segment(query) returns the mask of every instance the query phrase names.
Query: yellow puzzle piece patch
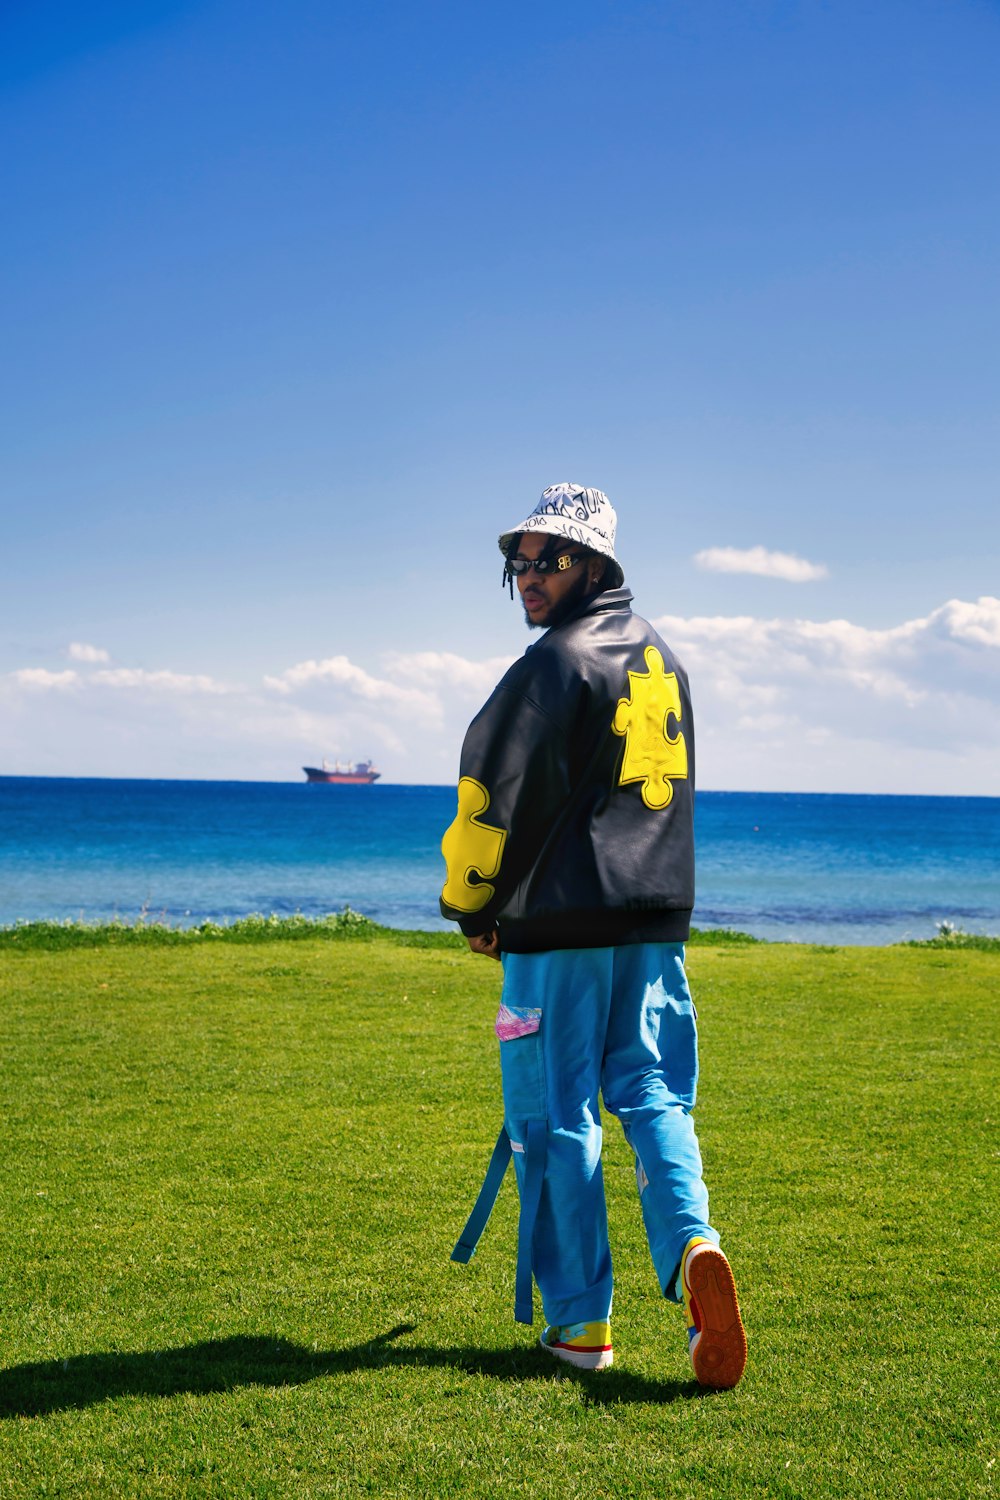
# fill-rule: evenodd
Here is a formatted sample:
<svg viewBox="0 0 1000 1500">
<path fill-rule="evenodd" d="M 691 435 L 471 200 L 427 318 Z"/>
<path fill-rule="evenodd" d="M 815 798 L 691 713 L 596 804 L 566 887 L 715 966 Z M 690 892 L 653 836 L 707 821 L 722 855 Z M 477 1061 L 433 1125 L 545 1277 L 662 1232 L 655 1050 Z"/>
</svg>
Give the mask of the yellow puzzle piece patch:
<svg viewBox="0 0 1000 1500">
<path fill-rule="evenodd" d="M 680 728 L 673 739 L 667 734 L 667 719 L 672 714 L 679 726 L 682 709 L 676 673 L 666 673 L 662 656 L 655 647 L 649 646 L 644 653 L 647 672 L 628 671 L 629 697 L 619 699 L 612 725 L 613 731 L 627 740 L 618 784 L 642 782 L 641 796 L 646 806 L 655 811 L 667 807 L 673 796 L 672 779 L 686 779 L 688 774 L 687 748 Z"/>
<path fill-rule="evenodd" d="M 443 836 L 441 848 L 447 865 L 447 877 L 442 893 L 445 903 L 457 911 L 470 914 L 481 910 L 493 896 L 495 888 L 488 882 L 499 873 L 507 831 L 481 822 L 480 817 L 490 806 L 490 797 L 485 787 L 473 778 L 462 777 L 458 784 L 458 810 L 455 819 Z M 480 877 L 474 884 L 468 877 L 473 873 Z"/>
</svg>

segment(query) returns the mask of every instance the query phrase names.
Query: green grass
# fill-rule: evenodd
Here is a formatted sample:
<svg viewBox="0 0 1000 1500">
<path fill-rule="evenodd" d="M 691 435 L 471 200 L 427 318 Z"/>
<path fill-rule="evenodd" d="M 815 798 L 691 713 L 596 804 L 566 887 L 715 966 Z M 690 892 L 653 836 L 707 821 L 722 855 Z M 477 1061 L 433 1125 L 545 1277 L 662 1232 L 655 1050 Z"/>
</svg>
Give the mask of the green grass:
<svg viewBox="0 0 1000 1500">
<path fill-rule="evenodd" d="M 465 940 L 454 928 L 443 931 L 409 931 L 381 926 L 347 906 L 342 911 L 317 918 L 255 913 L 225 924 L 209 920 L 183 928 L 141 916 L 132 921 L 90 922 L 79 920 L 18 922 L 0 927 L 0 950 L 35 950 L 52 952 L 74 948 L 113 947 L 212 946 L 222 943 L 298 942 L 306 939 L 365 941 L 379 939 L 388 944 L 468 952 Z M 748 934 L 727 929 L 693 930 L 692 942 L 730 945 L 752 945 L 760 940 Z"/>
<path fill-rule="evenodd" d="M 252 914 L 225 924 L 209 920 L 183 928 L 141 916 L 132 921 L 88 922 L 81 920 L 19 922 L 0 927 L 0 950 L 36 950 L 52 952 L 74 948 L 210 946 L 221 944 L 252 944 L 312 940 L 366 942 L 378 938 L 387 943 L 468 951 L 465 941 L 454 929 L 439 932 L 405 931 L 381 926 L 347 906 L 342 911 L 314 919 L 300 914 L 288 916 Z"/>
<path fill-rule="evenodd" d="M 492 1022 L 500 972 L 446 934 L 431 940 L 359 930 L 356 942 L 305 931 L 295 941 L 110 939 L 56 951 L 15 940 L 1 954 L 4 1166 L 0 1215 L 0 1496 L 290 1496 L 789 1497 L 972 1497 L 991 1494 L 996 1433 L 996 1101 L 989 1067 L 1000 966 L 994 952 L 945 947 L 842 949 L 727 942 L 694 943 L 689 956 L 703 1039 L 699 1128 L 714 1211 L 740 1285 L 751 1350 L 747 1377 L 734 1393 L 704 1396 L 691 1381 L 680 1312 L 659 1299 L 642 1236 L 631 1165 L 614 1121 L 607 1121 L 606 1170 L 617 1274 L 614 1369 L 581 1376 L 547 1358 L 512 1318 L 516 1193 L 508 1181 L 476 1259 L 466 1268 L 448 1261 L 483 1170 L 500 1116 Z"/>
<path fill-rule="evenodd" d="M 919 946 L 936 949 L 955 950 L 959 949 L 1000 952 L 1000 936 L 968 933 L 960 929 L 942 930 L 937 937 L 931 939 L 909 940 L 902 946 L 914 947 Z"/>
</svg>

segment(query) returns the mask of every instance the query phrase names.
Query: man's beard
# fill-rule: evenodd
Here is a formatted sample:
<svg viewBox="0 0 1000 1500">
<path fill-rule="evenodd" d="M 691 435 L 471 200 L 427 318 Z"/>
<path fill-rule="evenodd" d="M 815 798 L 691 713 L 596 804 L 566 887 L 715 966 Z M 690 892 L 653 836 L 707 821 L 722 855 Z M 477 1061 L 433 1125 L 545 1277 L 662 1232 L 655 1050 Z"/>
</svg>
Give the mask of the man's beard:
<svg viewBox="0 0 1000 1500">
<path fill-rule="evenodd" d="M 588 595 L 591 586 L 586 571 L 582 569 L 580 577 L 574 581 L 572 586 L 552 608 L 544 621 L 533 621 L 525 610 L 525 623 L 529 629 L 550 629 L 558 625 L 573 612 Z"/>
</svg>

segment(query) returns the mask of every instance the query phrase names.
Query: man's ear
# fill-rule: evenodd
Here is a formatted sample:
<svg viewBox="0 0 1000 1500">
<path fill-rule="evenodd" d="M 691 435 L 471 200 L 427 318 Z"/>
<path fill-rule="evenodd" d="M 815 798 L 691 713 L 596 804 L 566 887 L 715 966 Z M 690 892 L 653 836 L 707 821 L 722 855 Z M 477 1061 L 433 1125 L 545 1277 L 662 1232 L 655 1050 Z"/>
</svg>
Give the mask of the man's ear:
<svg viewBox="0 0 1000 1500">
<path fill-rule="evenodd" d="M 595 585 L 601 581 L 604 575 L 606 568 L 606 560 L 602 557 L 599 556 L 589 559 L 587 565 L 588 579 L 591 586 Z"/>
</svg>

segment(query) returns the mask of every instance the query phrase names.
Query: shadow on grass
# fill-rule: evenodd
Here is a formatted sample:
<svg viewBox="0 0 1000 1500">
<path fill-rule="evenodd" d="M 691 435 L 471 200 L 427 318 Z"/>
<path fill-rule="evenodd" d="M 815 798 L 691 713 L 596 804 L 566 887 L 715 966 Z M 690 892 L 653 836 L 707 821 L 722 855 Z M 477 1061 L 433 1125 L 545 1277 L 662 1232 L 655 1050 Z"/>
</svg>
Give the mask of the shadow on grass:
<svg viewBox="0 0 1000 1500">
<path fill-rule="evenodd" d="M 320 1377 L 388 1367 L 447 1367 L 495 1379 L 520 1381 L 559 1374 L 582 1384 L 587 1404 L 664 1403 L 706 1394 L 695 1382 L 659 1381 L 614 1368 L 603 1372 L 582 1372 L 560 1362 L 557 1367 L 537 1346 L 495 1350 L 397 1345 L 397 1340 L 415 1331 L 413 1325 L 402 1324 L 368 1342 L 341 1349 L 313 1351 L 282 1338 L 242 1335 L 153 1352 L 96 1354 L 16 1366 L 0 1372 L 0 1419 L 35 1417 L 69 1409 L 81 1409 L 114 1398 L 140 1396 L 165 1398 L 181 1394 L 203 1395 L 256 1386 L 274 1388 L 301 1384 Z"/>
</svg>

